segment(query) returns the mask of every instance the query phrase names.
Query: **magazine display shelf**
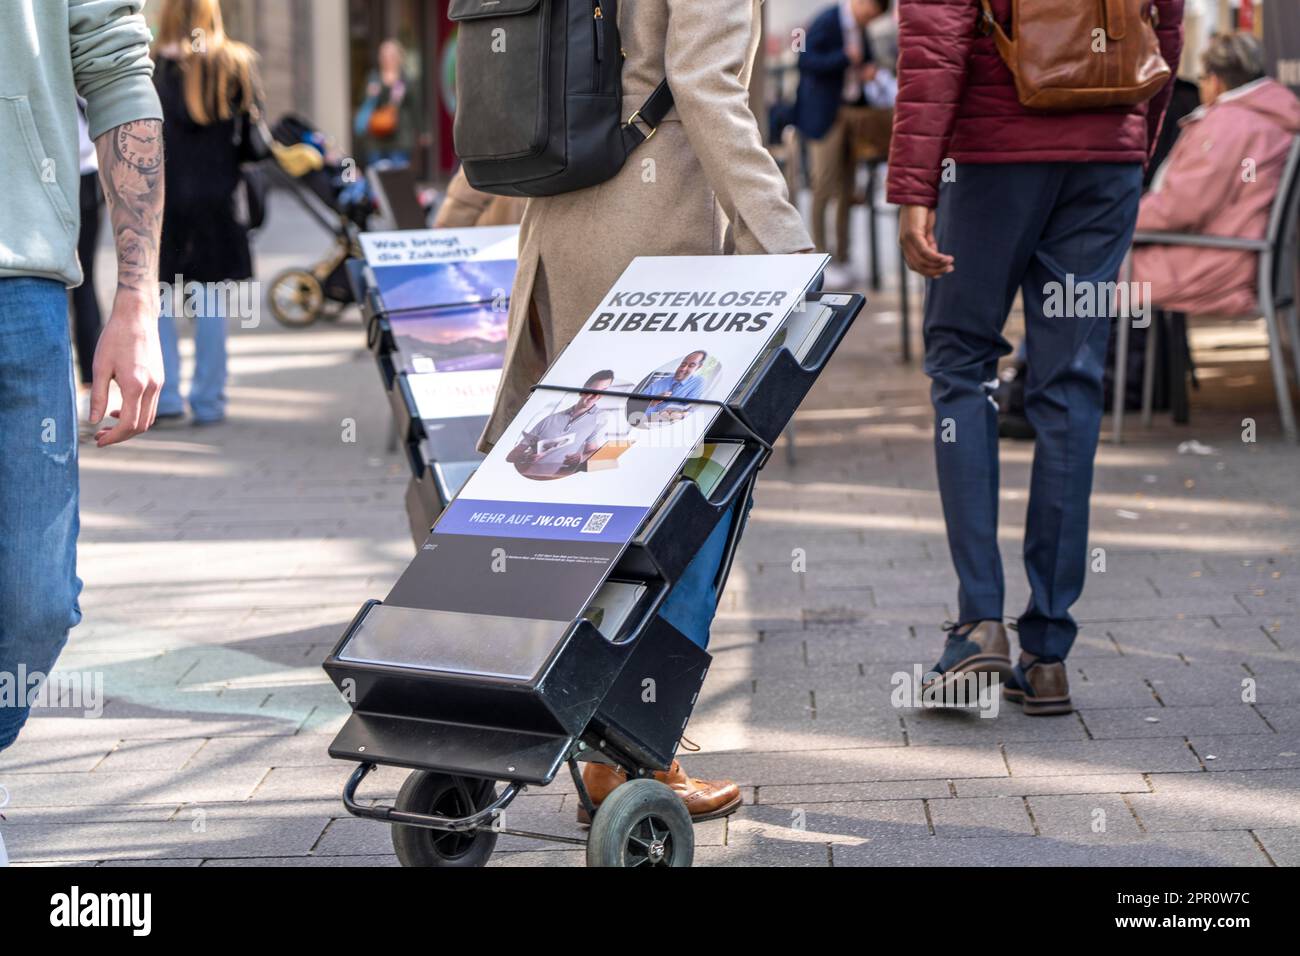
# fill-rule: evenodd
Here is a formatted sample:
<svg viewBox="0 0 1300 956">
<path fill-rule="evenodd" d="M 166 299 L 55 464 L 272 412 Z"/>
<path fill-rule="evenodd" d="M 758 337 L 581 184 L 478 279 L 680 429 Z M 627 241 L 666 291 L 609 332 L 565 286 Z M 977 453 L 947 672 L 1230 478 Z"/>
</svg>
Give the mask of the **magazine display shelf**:
<svg viewBox="0 0 1300 956">
<path fill-rule="evenodd" d="M 398 857 L 404 865 L 482 866 L 502 832 L 587 846 L 590 865 L 689 865 L 693 849 L 689 820 L 672 790 L 645 778 L 670 766 L 712 658 L 657 613 L 673 587 L 723 517 L 748 498 L 773 446 L 866 303 L 861 295 L 811 293 L 807 300 L 833 309 L 802 362 L 785 346 L 766 352 L 725 403 L 694 400 L 721 409 L 703 440 L 739 442 L 742 446 L 709 496 L 696 481 L 682 477 L 662 495 L 605 579 L 644 588 L 614 634 L 606 634 L 585 614 L 565 624 L 389 606 L 373 600 L 361 608 L 323 665 L 354 710 L 330 746 L 331 757 L 358 763 L 344 790 L 344 804 L 353 815 L 393 824 Z M 566 764 L 593 825 L 589 840 L 511 830 L 502 826 L 502 812 L 524 787 L 548 785 Z M 645 857 L 631 852 L 646 834 L 622 833 L 626 815 L 594 807 L 582 783 L 578 761 L 595 760 L 619 766 L 637 785 L 654 786 L 664 833 Z M 369 294 L 362 297 L 370 338 L 403 429 L 412 466 L 430 468 L 420 423 L 391 368 L 392 337 L 385 317 Z M 415 770 L 393 806 L 358 799 L 359 786 L 379 764 Z M 748 513 L 741 507 L 730 533 L 716 585 L 720 596 Z M 383 652 L 415 644 L 422 649 L 407 656 Z M 640 394 L 603 391 L 604 396 L 648 398 Z M 655 689 L 652 705 L 645 702 L 647 680 Z"/>
<path fill-rule="evenodd" d="M 398 350 L 389 316 L 409 312 L 428 312 L 428 309 L 416 308 L 391 311 L 385 310 L 364 259 L 352 259 L 347 262 L 347 273 L 365 324 L 368 348 L 373 353 L 393 418 L 397 438 L 410 467 L 412 477 L 408 487 L 405 504 L 413 536 L 418 546 L 456 492 L 449 482 L 439 477 L 437 457 L 430 446 L 429 438 L 406 375 L 399 371 Z"/>
</svg>

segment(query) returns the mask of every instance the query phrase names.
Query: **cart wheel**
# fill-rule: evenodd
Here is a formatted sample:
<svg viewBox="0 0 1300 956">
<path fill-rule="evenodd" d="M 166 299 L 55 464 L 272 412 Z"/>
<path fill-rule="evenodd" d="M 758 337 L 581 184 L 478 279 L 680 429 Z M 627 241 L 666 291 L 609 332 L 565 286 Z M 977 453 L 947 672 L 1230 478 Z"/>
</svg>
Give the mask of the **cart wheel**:
<svg viewBox="0 0 1300 956">
<path fill-rule="evenodd" d="M 587 846 L 587 865 L 593 867 L 690 867 L 693 859 L 694 841 L 691 819 L 682 801 L 668 786 L 651 779 L 636 779 L 620 785 L 602 802 L 592 823 Z"/>
<path fill-rule="evenodd" d="M 272 313 L 278 322 L 289 327 L 303 327 L 315 322 L 323 310 L 325 295 L 319 280 L 311 272 L 304 270 L 288 270 L 275 277 L 268 291 L 268 301 Z"/>
<path fill-rule="evenodd" d="M 489 828 L 469 832 L 451 832 L 398 824 L 392 824 L 392 841 L 397 858 L 403 867 L 483 867 L 493 852 L 498 834 Z M 400 790 L 395 805 L 398 810 L 449 817 L 465 817 L 497 799 L 493 782 L 422 771 L 409 775 Z"/>
</svg>

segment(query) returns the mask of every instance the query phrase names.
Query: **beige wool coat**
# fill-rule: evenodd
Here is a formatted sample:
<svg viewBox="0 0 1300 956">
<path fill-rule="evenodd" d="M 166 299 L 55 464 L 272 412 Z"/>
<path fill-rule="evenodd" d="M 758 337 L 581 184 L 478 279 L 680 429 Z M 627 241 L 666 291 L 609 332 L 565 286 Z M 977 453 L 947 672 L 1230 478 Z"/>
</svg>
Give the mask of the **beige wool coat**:
<svg viewBox="0 0 1300 956">
<path fill-rule="evenodd" d="M 521 226 L 519 264 L 512 294 L 505 364 L 494 411 L 479 446 L 486 452 L 496 442 L 554 359 L 572 339 L 629 264 L 637 256 L 737 254 L 782 254 L 813 251 L 813 243 L 796 209 L 790 204 L 784 179 L 764 144 L 750 106 L 748 89 L 753 61 L 761 40 L 762 0 L 621 0 L 618 19 L 623 49 L 624 118 L 632 116 L 666 75 L 677 104 L 652 138 L 639 146 L 617 177 L 597 186 L 564 195 L 529 199 Z"/>
</svg>

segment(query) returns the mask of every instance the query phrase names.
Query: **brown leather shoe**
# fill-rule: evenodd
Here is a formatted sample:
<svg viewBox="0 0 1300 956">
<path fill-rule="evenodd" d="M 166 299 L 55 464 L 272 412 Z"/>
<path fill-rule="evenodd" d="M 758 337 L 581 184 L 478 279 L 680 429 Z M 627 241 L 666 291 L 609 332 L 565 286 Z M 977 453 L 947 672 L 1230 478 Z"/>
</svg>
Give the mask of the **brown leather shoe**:
<svg viewBox="0 0 1300 956">
<path fill-rule="evenodd" d="M 1019 663 L 1016 667 L 1012 677 L 1004 684 L 1003 695 L 1009 701 L 1021 704 L 1026 716 L 1042 716 L 1068 714 L 1073 712 L 1066 668 L 1063 661 L 1040 659 L 1027 652 L 1022 652 Z"/>
<path fill-rule="evenodd" d="M 926 688 L 940 681 L 951 682 L 968 673 L 997 673 L 1004 683 L 1010 679 L 1013 671 L 1006 628 L 998 620 L 985 620 L 956 626 L 947 625 L 950 632 L 939 661 L 931 670 L 921 687 Z"/>
<path fill-rule="evenodd" d="M 668 786 L 681 797 L 694 823 L 730 815 L 742 805 L 742 798 L 738 785 L 731 781 L 706 781 L 689 777 L 678 761 L 674 760 L 668 771 L 656 772 L 653 778 Z M 584 765 L 583 781 L 593 804 L 598 808 L 613 790 L 627 780 L 627 775 L 621 770 L 605 763 L 589 762 Z M 578 805 L 577 822 L 585 825 L 591 822 L 584 806 Z"/>
</svg>

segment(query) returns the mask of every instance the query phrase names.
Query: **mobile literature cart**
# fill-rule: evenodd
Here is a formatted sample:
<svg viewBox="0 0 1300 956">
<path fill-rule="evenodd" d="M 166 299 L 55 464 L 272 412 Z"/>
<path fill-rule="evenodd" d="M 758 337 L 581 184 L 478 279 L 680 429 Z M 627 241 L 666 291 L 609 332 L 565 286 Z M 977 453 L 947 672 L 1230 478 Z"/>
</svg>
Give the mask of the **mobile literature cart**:
<svg viewBox="0 0 1300 956">
<path fill-rule="evenodd" d="M 516 264 L 517 226 L 444 230 L 417 230 L 364 234 L 359 238 L 366 258 L 349 263 L 349 272 L 395 422 L 396 434 L 413 473 L 405 500 L 414 543 L 422 543 L 437 517 L 483 458 L 475 447 L 491 409 L 504 354 L 509 296 Z"/>
<path fill-rule="evenodd" d="M 358 763 L 342 795 L 349 813 L 390 823 L 398 859 L 407 866 L 483 866 L 502 833 L 585 845 L 589 866 L 690 866 L 694 845 L 690 817 L 678 796 L 651 776 L 670 765 L 712 658 L 659 614 L 674 586 L 719 522 L 734 514 L 716 584 L 720 594 L 743 530 L 748 498 L 774 443 L 864 305 L 862 296 L 808 293 L 826 260 L 813 256 L 637 259 L 549 371 L 495 448 L 447 508 L 417 556 L 383 603 L 371 601 L 361 609 L 323 665 L 354 710 L 330 747 L 331 756 Z M 526 786 L 546 786 L 567 766 L 592 823 L 588 839 L 512 830 L 503 811 Z M 357 794 L 367 775 L 380 764 L 413 769 L 393 806 L 364 802 Z M 630 776 L 596 809 L 582 783 L 579 761 L 611 762 Z"/>
</svg>

